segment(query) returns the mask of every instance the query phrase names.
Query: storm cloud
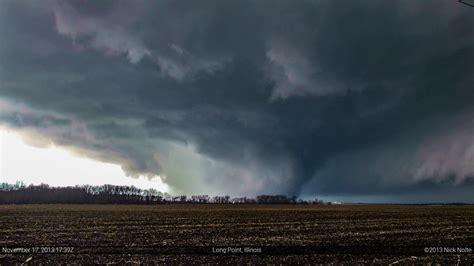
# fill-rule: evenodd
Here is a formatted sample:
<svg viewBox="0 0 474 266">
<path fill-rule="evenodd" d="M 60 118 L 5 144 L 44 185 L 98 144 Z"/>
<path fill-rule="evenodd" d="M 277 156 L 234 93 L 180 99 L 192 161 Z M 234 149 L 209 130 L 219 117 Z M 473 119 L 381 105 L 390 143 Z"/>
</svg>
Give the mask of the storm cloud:
<svg viewBox="0 0 474 266">
<path fill-rule="evenodd" d="M 412 201 L 471 201 L 470 192 L 474 192 L 474 9 L 454 1 L 293 1 L 286 0 L 258 1 L 46 1 L 38 2 L 5 0 L 0 3 L 0 126 L 20 132 L 27 141 L 40 145 L 56 144 L 86 157 L 119 164 L 131 176 L 142 175 L 163 179 L 175 192 L 244 195 L 263 193 L 282 193 L 290 195 L 391 196 L 395 201 L 409 194 Z"/>
</svg>

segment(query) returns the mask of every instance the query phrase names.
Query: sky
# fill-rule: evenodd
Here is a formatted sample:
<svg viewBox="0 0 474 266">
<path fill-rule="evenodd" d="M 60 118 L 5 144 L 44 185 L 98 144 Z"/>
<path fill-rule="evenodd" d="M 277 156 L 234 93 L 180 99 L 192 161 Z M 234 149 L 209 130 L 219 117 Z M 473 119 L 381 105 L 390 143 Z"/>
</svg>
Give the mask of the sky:
<svg viewBox="0 0 474 266">
<path fill-rule="evenodd" d="M 162 1 L 86 1 L 38 1 L 0 0 L 0 129 L 7 138 L 2 147 L 2 173 L 8 172 L 9 180 L 21 175 L 30 180 L 59 184 L 106 183 L 113 179 L 119 182 L 148 182 L 174 193 L 244 196 L 263 194 L 282 194 L 350 201 L 393 202 L 474 202 L 474 22 L 474 9 L 455 0 L 343 1 L 318 0 Z M 41 159 L 16 161 L 25 168 L 45 169 L 41 174 L 12 166 L 11 157 L 26 158 L 36 152 L 42 153 Z M 53 152 L 70 163 L 70 168 L 57 168 Z M 79 168 L 89 168 L 82 176 L 77 174 Z M 14 148 L 5 149 L 6 143 L 15 142 Z"/>
<path fill-rule="evenodd" d="M 93 160 L 72 154 L 66 150 L 63 150 L 54 146 L 46 147 L 35 147 L 24 143 L 20 137 L 11 132 L 0 130 L 0 182 L 5 182 L 11 184 L 21 181 L 26 185 L 31 184 L 37 185 L 43 183 L 53 186 L 98 185 L 108 184 L 133 186 L 144 189 L 153 188 L 166 193 L 168 190 L 167 186 L 163 184 L 160 178 L 148 178 L 141 176 L 134 178 L 128 178 L 119 165 L 116 165 Z"/>
</svg>

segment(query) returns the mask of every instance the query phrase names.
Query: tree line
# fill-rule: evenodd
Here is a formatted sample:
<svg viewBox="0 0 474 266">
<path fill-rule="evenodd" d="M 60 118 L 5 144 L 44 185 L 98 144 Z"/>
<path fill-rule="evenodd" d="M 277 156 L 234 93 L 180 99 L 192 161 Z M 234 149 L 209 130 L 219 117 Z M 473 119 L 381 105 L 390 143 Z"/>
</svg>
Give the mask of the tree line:
<svg viewBox="0 0 474 266">
<path fill-rule="evenodd" d="M 175 196 L 152 189 L 142 189 L 132 186 L 120 186 L 112 185 L 92 186 L 88 185 L 63 187 L 53 187 L 46 184 L 34 185 L 26 185 L 20 181 L 15 184 L 0 183 L 0 204 L 47 204 L 51 203 L 72 204 L 156 204 L 179 203 L 212 204 L 325 204 L 320 200 L 303 200 L 296 197 L 288 197 L 284 195 L 260 195 L 254 198 L 250 197 L 244 197 L 232 198 L 229 196 L 217 196 L 211 197 L 207 195 L 197 195 L 189 196 L 185 195 Z"/>
</svg>

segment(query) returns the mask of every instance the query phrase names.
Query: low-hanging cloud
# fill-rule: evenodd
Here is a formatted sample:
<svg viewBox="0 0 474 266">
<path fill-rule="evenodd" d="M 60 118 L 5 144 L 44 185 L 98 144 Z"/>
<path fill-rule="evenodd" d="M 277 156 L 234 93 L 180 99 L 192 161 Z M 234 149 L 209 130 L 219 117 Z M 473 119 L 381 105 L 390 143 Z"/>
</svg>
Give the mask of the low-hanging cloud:
<svg viewBox="0 0 474 266">
<path fill-rule="evenodd" d="M 176 192 L 254 195 L 260 193 L 359 195 L 402 195 L 404 191 L 423 191 L 435 195 L 445 191 L 456 197 L 457 189 L 472 190 L 473 167 L 472 120 L 474 19 L 471 9 L 454 1 L 408 1 L 386 2 L 362 1 L 343 3 L 331 1 L 251 1 L 221 2 L 213 0 L 199 1 L 134 1 L 51 1 L 40 4 L 24 1 L 1 1 L 0 6 L 0 126 L 20 132 L 25 138 L 58 145 L 88 157 L 119 164 L 130 175 L 161 176 Z"/>
<path fill-rule="evenodd" d="M 110 56 L 116 56 L 125 55 L 131 64 L 137 64 L 145 58 L 148 58 L 158 66 L 163 74 L 180 81 L 193 76 L 196 72 L 203 71 L 211 73 L 220 68 L 230 59 L 226 58 L 199 58 L 173 43 L 169 43 L 167 47 L 160 48 L 163 50 L 150 49 L 144 44 L 140 37 L 133 34 L 131 22 L 121 19 L 128 14 L 126 9 L 130 7 L 128 3 L 123 3 L 115 5 L 112 3 L 106 3 L 106 9 L 101 12 L 89 12 L 95 8 L 85 8 L 81 7 L 80 3 L 75 2 L 75 6 L 81 8 L 76 8 L 67 1 L 55 1 L 51 0 L 51 4 L 55 19 L 56 28 L 59 34 L 70 37 L 74 44 L 80 49 L 85 49 L 89 48 L 101 51 Z M 91 4 L 85 3 L 86 6 Z"/>
<path fill-rule="evenodd" d="M 330 195 L 350 192 L 361 195 L 369 195 L 384 192 L 389 193 L 395 190 L 402 191 L 409 191 L 423 183 L 436 187 L 441 184 L 445 186 L 471 186 L 474 180 L 473 155 L 474 140 L 473 136 L 474 130 L 472 123 L 463 123 L 472 121 L 473 113 L 460 115 L 449 122 L 440 124 L 438 120 L 423 122 L 390 141 L 379 142 L 354 151 L 334 156 L 327 161 L 323 167 L 317 171 L 304 190 L 311 190 L 315 188 L 321 193 Z"/>
<path fill-rule="evenodd" d="M 90 16 L 79 12 L 65 1 L 55 1 L 50 3 L 52 3 L 56 28 L 58 33 L 69 37 L 78 45 L 82 43 L 95 49 L 101 50 L 108 54 L 125 54 L 131 63 L 135 64 L 142 60 L 143 57 L 150 55 L 150 52 L 139 39 L 126 31 L 112 21 L 107 20 L 98 16 Z"/>
</svg>

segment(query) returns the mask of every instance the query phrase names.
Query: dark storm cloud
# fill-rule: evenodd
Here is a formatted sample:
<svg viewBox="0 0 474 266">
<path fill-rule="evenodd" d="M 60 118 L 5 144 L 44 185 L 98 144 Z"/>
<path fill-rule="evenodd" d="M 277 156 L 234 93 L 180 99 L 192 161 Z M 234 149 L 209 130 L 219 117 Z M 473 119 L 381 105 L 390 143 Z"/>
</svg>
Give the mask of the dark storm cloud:
<svg viewBox="0 0 474 266">
<path fill-rule="evenodd" d="M 85 155 L 109 162 L 119 163 L 131 175 L 166 176 L 166 180 L 176 191 L 242 194 L 267 193 L 357 195 L 403 194 L 402 191 L 426 191 L 439 194 L 443 189 L 454 197 L 456 189 L 470 190 L 474 157 L 472 114 L 474 55 L 474 10 L 454 1 L 399 1 L 395 2 L 357 1 L 338 2 L 330 1 L 100 1 L 52 1 L 37 3 L 22 1 L 2 1 L 0 11 L 0 94 L 2 107 L 1 124 L 29 134 L 37 135 Z M 21 124 L 11 122 L 19 115 L 23 118 Z"/>
</svg>

